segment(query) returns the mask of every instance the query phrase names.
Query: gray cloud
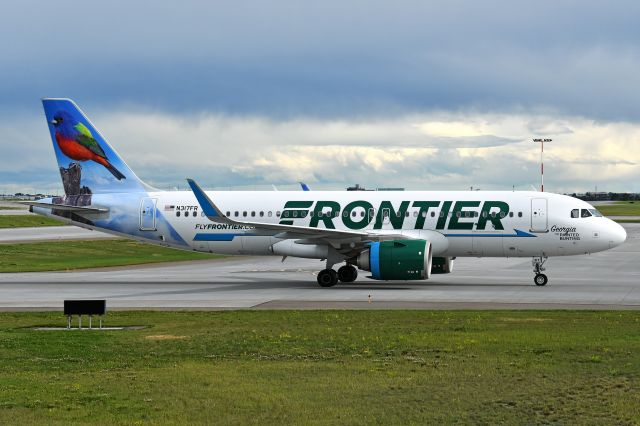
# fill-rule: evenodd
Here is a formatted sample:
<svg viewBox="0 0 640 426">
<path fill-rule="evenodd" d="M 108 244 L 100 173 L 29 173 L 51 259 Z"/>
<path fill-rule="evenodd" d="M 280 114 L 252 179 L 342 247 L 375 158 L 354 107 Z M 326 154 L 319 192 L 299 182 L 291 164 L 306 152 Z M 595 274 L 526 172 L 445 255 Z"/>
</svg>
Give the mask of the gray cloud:
<svg viewBox="0 0 640 426">
<path fill-rule="evenodd" d="M 640 160 L 636 149 L 640 116 L 640 26 L 640 3 L 630 1 L 598 2 L 570 1 L 515 2 L 325 1 L 316 3 L 187 1 L 178 3 L 56 1 L 55 6 L 31 0 L 4 4 L 0 20 L 0 56 L 0 178 L 5 189 L 25 185 L 56 188 L 57 172 L 38 99 L 43 96 L 72 97 L 84 108 L 142 177 L 162 187 L 182 186 L 185 175 L 197 177 L 209 187 L 268 186 L 307 178 L 318 187 L 340 187 L 350 181 L 417 188 L 526 187 L 537 181 L 537 157 L 529 138 L 537 136 L 553 137 L 556 163 L 580 177 L 555 175 L 550 163 L 549 184 L 559 190 L 590 187 L 596 178 L 621 190 L 640 190 L 634 167 Z M 443 132 L 422 132 L 415 126 L 426 121 L 440 122 Z M 468 126 L 471 132 L 455 131 Z"/>
<path fill-rule="evenodd" d="M 385 2 L 374 1 L 302 3 L 224 2 L 190 1 L 164 4 L 140 2 L 83 3 L 61 0 L 52 9 L 34 1 L 6 4 L 0 17 L 0 53 L 4 59 L 0 74 L 0 108 L 30 107 L 40 96 L 70 96 L 92 107 L 133 104 L 181 113 L 200 111 L 280 117 L 305 116 L 328 117 L 389 116 L 436 109 L 473 108 L 498 111 L 538 108 L 602 119 L 638 120 L 640 87 L 637 15 L 640 4 L 630 1 L 613 2 L 547 1 L 526 4 L 497 1 L 440 3 L 416 1 Z"/>
</svg>

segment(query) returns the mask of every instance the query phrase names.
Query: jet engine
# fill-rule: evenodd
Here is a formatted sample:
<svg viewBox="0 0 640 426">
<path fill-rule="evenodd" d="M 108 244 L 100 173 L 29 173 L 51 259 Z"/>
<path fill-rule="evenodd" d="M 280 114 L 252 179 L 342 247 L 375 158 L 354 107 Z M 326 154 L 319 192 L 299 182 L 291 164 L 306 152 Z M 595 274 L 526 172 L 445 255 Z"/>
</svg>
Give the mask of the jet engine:
<svg viewBox="0 0 640 426">
<path fill-rule="evenodd" d="M 361 252 L 356 259 L 356 264 L 361 270 L 371 271 L 373 279 L 382 280 L 418 280 L 429 279 L 432 271 L 432 248 L 430 242 L 423 240 L 394 240 L 370 243 L 369 248 Z"/>
<path fill-rule="evenodd" d="M 453 263 L 455 258 L 449 257 L 433 257 L 431 273 L 434 274 L 445 274 L 453 272 Z"/>
</svg>

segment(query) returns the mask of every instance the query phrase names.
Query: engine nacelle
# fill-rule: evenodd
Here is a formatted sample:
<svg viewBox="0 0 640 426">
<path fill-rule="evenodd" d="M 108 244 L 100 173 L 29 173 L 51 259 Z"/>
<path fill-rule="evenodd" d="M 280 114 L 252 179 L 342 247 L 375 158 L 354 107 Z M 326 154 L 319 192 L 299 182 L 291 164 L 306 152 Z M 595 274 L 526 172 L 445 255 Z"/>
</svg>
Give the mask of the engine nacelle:
<svg viewBox="0 0 640 426">
<path fill-rule="evenodd" d="M 432 261 L 432 265 L 431 274 L 444 274 L 451 273 L 453 269 L 453 264 L 454 258 L 450 257 L 433 257 Z"/>
<path fill-rule="evenodd" d="M 289 239 L 278 242 L 269 247 L 270 252 L 276 255 L 297 257 L 304 258 L 320 259 L 327 258 L 329 254 L 329 249 L 327 245 L 305 244 L 299 244 L 294 241 Z"/>
<path fill-rule="evenodd" d="M 360 269 L 371 271 L 373 279 L 382 280 L 421 280 L 430 278 L 432 267 L 432 250 L 430 242 L 423 240 L 394 240 L 371 243 L 369 249 L 363 251 L 357 256 L 356 264 Z"/>
</svg>

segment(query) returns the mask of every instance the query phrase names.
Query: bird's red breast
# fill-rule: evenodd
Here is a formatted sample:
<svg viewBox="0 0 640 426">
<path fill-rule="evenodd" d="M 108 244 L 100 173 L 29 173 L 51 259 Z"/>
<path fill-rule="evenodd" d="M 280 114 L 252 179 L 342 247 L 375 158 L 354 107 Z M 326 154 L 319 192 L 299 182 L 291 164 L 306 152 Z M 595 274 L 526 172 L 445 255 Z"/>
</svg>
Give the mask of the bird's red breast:
<svg viewBox="0 0 640 426">
<path fill-rule="evenodd" d="M 73 139 L 66 138 L 58 132 L 55 133 L 56 140 L 62 152 L 68 157 L 77 161 L 86 161 L 90 160 L 98 163 L 108 168 L 112 166 L 107 159 L 96 154 L 89 149 Z"/>
</svg>

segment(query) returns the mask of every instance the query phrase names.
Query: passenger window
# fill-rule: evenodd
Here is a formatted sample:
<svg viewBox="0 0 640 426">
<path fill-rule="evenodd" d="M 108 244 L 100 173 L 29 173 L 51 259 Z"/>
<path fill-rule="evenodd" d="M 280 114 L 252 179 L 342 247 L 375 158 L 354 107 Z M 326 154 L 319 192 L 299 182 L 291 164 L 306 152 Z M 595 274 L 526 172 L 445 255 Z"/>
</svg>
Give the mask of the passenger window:
<svg viewBox="0 0 640 426">
<path fill-rule="evenodd" d="M 268 211 L 268 217 L 272 217 L 272 212 L 270 211 Z"/>
<path fill-rule="evenodd" d="M 228 210 L 226 213 L 227 218 L 228 217 L 230 216 L 230 212 Z"/>
<path fill-rule="evenodd" d="M 414 211 L 413 214 L 414 217 L 417 217 L 418 215 L 418 211 Z"/>
<path fill-rule="evenodd" d="M 243 213 L 243 217 L 246 217 L 247 216 L 247 212 L 245 210 Z"/>
<path fill-rule="evenodd" d="M 431 217 L 435 217 L 435 213 L 433 210 L 431 213 Z"/>
<path fill-rule="evenodd" d="M 239 216 L 239 212 L 237 211 L 235 211 L 234 214 L 235 217 L 238 217 Z"/>
<path fill-rule="evenodd" d="M 264 211 L 260 211 L 259 216 L 262 217 L 264 216 Z"/>
<path fill-rule="evenodd" d="M 255 217 L 255 211 L 252 211 L 251 214 L 252 217 Z"/>
<path fill-rule="evenodd" d="M 407 210 L 405 213 L 405 217 L 409 217 L 410 215 L 410 214 Z"/>
<path fill-rule="evenodd" d="M 513 217 L 514 216 L 513 212 L 509 212 L 509 217 Z"/>
<path fill-rule="evenodd" d="M 581 212 L 581 217 L 585 218 L 586 217 L 590 217 L 593 215 L 586 209 L 582 209 Z"/>
<path fill-rule="evenodd" d="M 176 214 L 177 217 L 180 217 L 181 216 L 181 212 L 179 211 L 177 211 Z"/>
<path fill-rule="evenodd" d="M 351 216 L 354 217 L 356 217 L 356 212 L 354 211 L 353 210 Z"/>
<path fill-rule="evenodd" d="M 571 218 L 578 218 L 579 216 L 579 209 L 575 209 L 571 210 Z"/>
<path fill-rule="evenodd" d="M 363 211 L 361 211 L 360 216 L 363 217 L 364 217 L 365 212 Z"/>
<path fill-rule="evenodd" d="M 347 217 L 348 216 L 348 212 L 347 211 L 343 211 L 343 217 Z"/>
<path fill-rule="evenodd" d="M 518 217 L 522 217 L 522 212 L 518 212 Z"/>
<path fill-rule="evenodd" d="M 276 216 L 279 217 L 280 217 L 280 211 L 276 211 Z"/>
</svg>

